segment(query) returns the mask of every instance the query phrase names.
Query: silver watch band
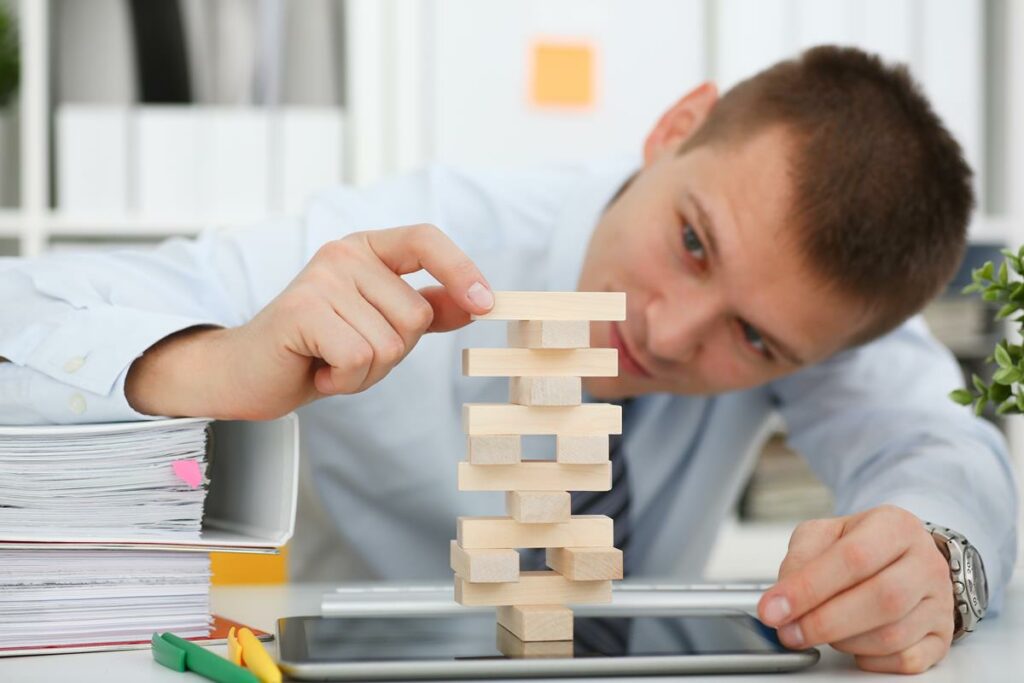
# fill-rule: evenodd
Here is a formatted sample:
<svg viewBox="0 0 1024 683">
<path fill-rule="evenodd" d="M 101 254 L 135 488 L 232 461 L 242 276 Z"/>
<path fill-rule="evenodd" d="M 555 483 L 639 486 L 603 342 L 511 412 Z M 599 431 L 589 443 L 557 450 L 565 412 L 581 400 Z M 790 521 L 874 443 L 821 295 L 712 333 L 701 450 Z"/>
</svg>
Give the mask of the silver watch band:
<svg viewBox="0 0 1024 683">
<path fill-rule="evenodd" d="M 957 641 L 968 633 L 974 630 L 978 622 L 984 617 L 988 601 L 988 588 L 983 564 L 980 555 L 964 536 L 948 528 L 939 526 L 926 521 L 924 525 L 949 564 L 954 600 L 954 628 L 953 641 Z"/>
</svg>

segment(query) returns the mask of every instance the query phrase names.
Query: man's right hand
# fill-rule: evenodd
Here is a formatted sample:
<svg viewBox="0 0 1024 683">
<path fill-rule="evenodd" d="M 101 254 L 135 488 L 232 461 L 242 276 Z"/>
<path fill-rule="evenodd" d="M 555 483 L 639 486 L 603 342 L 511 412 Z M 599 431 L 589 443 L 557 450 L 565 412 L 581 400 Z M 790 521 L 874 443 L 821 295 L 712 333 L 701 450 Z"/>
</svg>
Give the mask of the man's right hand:
<svg viewBox="0 0 1024 683">
<path fill-rule="evenodd" d="M 138 412 L 155 415 L 202 416 L 226 419 L 271 419 L 323 396 L 360 392 L 376 383 L 409 353 L 424 333 L 457 329 L 470 321 L 470 314 L 484 314 L 494 305 L 491 289 L 473 262 L 439 229 L 428 224 L 356 233 L 324 245 L 286 289 L 246 324 L 232 329 L 194 328 L 171 336 L 154 346 L 132 365 L 126 384 L 127 399 Z M 415 290 L 399 276 L 423 269 L 435 277 L 442 286 Z"/>
</svg>

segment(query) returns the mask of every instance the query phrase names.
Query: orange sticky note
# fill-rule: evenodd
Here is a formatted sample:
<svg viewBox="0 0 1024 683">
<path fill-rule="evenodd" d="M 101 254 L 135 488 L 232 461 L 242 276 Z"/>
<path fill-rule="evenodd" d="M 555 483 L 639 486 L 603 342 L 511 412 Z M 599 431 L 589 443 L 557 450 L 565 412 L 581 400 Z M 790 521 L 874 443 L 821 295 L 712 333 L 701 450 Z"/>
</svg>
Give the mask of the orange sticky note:
<svg viewBox="0 0 1024 683">
<path fill-rule="evenodd" d="M 189 459 L 191 460 L 178 460 L 171 463 L 174 474 L 192 488 L 197 488 L 202 482 L 202 474 L 198 461 Z"/>
<path fill-rule="evenodd" d="M 593 105 L 595 97 L 595 50 L 590 44 L 582 43 L 537 42 L 532 46 L 531 75 L 531 101 L 538 106 L 585 107 Z"/>
</svg>

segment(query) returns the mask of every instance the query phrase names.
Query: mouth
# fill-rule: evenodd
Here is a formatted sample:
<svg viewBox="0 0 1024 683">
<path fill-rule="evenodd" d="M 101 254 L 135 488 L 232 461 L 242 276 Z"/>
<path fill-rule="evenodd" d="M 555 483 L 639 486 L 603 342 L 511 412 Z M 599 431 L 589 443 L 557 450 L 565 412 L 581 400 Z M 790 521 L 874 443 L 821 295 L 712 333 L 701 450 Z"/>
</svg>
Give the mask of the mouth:
<svg viewBox="0 0 1024 683">
<path fill-rule="evenodd" d="M 619 350 L 620 368 L 626 373 L 646 378 L 653 379 L 653 375 L 642 366 L 636 359 L 627 346 L 618 324 L 613 322 L 610 326 L 610 340 L 615 348 Z"/>
</svg>

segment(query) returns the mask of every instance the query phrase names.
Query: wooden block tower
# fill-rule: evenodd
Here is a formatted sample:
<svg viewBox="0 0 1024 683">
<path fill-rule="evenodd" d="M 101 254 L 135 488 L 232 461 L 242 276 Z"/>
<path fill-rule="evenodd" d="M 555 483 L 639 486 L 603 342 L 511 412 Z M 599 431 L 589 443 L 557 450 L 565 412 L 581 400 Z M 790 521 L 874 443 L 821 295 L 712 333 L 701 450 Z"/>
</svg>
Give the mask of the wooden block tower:
<svg viewBox="0 0 1024 683">
<path fill-rule="evenodd" d="M 508 348 L 463 350 L 463 374 L 467 376 L 506 376 L 510 378 L 509 404 L 464 404 L 463 423 L 468 442 L 467 461 L 459 463 L 458 486 L 461 491 L 506 491 L 506 517 L 459 517 L 456 540 L 451 542 L 451 566 L 455 573 L 455 599 L 459 604 L 497 606 L 498 646 L 511 657 L 531 649 L 509 646 L 509 642 L 572 641 L 573 616 L 568 604 L 610 602 L 612 580 L 622 578 L 622 551 L 613 547 L 613 519 L 600 515 L 572 515 L 570 491 L 608 491 L 612 483 L 608 435 L 621 433 L 621 407 L 612 404 L 582 403 L 582 376 L 617 376 L 618 360 L 616 349 L 590 348 L 589 321 L 625 320 L 625 293 L 553 292 L 496 292 L 493 311 L 479 319 L 509 321 Z M 522 460 L 520 438 L 524 435 L 556 435 L 555 461 Z M 546 571 L 520 571 L 520 548 L 546 548 Z"/>
</svg>

